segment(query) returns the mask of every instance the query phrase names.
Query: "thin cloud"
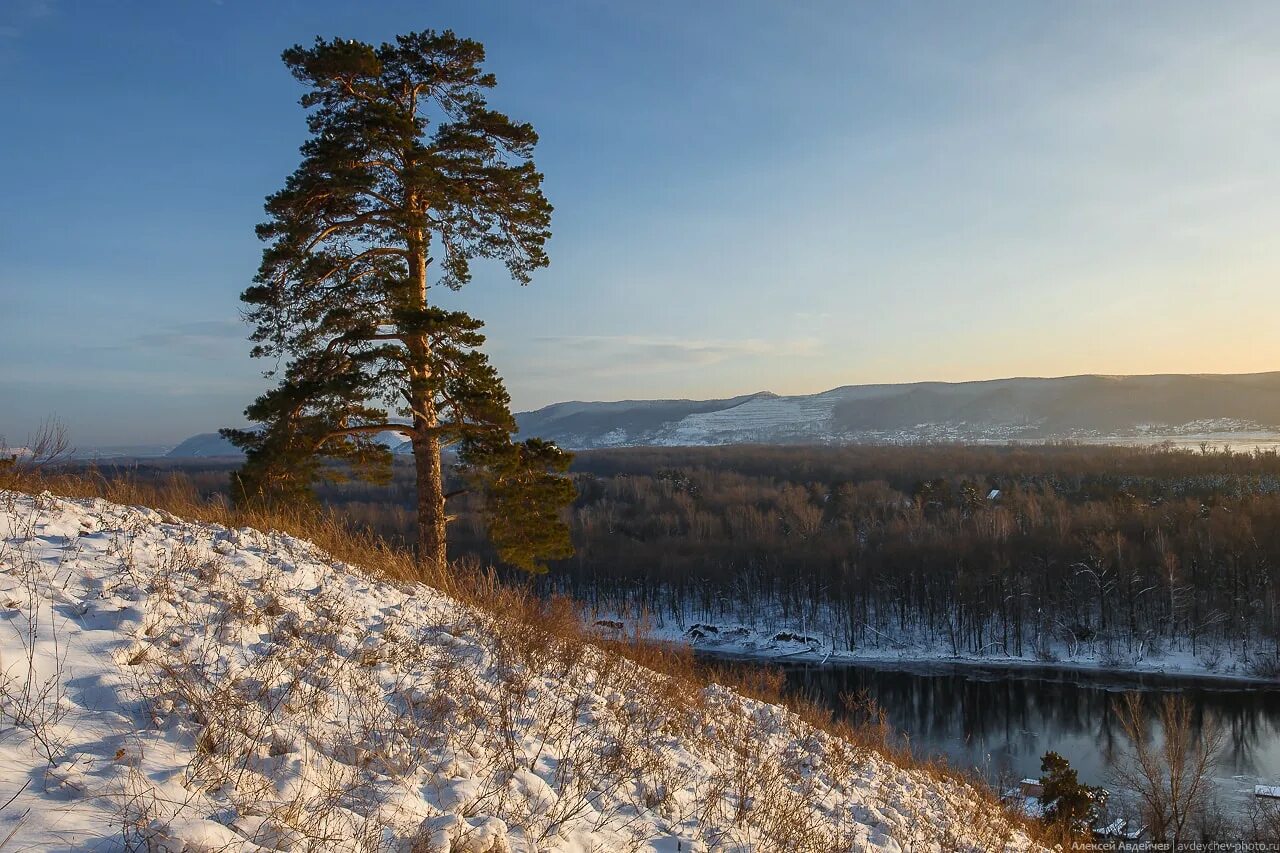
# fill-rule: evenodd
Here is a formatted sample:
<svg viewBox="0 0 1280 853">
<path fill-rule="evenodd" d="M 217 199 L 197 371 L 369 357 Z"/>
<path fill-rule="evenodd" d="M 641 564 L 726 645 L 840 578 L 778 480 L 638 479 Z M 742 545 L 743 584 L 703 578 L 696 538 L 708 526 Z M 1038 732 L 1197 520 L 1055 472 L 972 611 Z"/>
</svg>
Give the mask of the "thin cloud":
<svg viewBox="0 0 1280 853">
<path fill-rule="evenodd" d="M 134 346 L 185 349 L 199 349 L 230 340 L 243 341 L 247 336 L 247 329 L 243 322 L 216 320 L 180 324 L 169 331 L 141 335 L 133 338 Z"/>
<path fill-rule="evenodd" d="M 16 393 L 29 394 L 34 389 L 45 391 L 53 389 L 70 394 L 82 392 L 119 392 L 141 397 L 154 395 L 199 397 L 211 394 L 244 394 L 247 401 L 261 383 L 251 375 L 216 375 L 194 374 L 189 370 L 158 372 L 152 367 L 139 368 L 72 365 L 43 365 L 29 368 L 0 383 L 0 395 L 16 389 Z"/>
<path fill-rule="evenodd" d="M 565 336 L 544 336 L 533 339 L 540 344 L 622 353 L 647 352 L 651 353 L 708 354 L 725 356 L 761 354 L 791 354 L 812 348 L 815 341 L 808 338 L 774 340 L 758 339 L 696 339 L 627 335 L 612 336 L 590 335 L 569 335 Z"/>
<path fill-rule="evenodd" d="M 140 352 L 156 350 L 163 350 L 175 355 L 186 355 L 209 359 L 222 359 L 239 352 L 247 358 L 248 352 L 248 329 L 242 322 L 227 320 L 211 320 L 177 324 L 165 330 L 150 332 L 124 339 L 115 343 L 79 346 L 80 351 L 92 353 L 123 352 Z"/>
<path fill-rule="evenodd" d="M 571 335 L 567 336 L 545 336 L 533 339 L 541 351 L 539 362 L 550 373 L 572 368 L 577 376 L 601 378 L 676 371 L 736 362 L 746 363 L 762 357 L 778 358 L 809 355 L 818 349 L 818 340 L 809 338 L 798 338 L 774 340 L 754 339 L 727 340 L 717 339 L 691 339 L 626 335 L 614 336 Z"/>
</svg>

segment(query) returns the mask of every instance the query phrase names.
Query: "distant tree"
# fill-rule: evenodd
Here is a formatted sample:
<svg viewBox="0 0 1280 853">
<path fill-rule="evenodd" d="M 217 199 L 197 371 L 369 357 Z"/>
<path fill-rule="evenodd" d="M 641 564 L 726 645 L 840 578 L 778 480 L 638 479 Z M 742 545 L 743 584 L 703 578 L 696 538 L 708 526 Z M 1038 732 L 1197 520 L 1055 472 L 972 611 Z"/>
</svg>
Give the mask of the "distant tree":
<svg viewBox="0 0 1280 853">
<path fill-rule="evenodd" d="M 1190 702 L 1183 696 L 1162 696 L 1157 710 L 1160 732 L 1159 738 L 1154 737 L 1141 696 L 1130 692 L 1116 707 L 1116 713 L 1129 745 L 1116 757 L 1111 771 L 1117 783 L 1137 796 L 1153 840 L 1177 844 L 1191 839 L 1194 826 L 1206 816 L 1212 791 L 1211 775 L 1225 742 L 1225 731 L 1212 719 L 1196 720 Z"/>
<path fill-rule="evenodd" d="M 514 422 L 504 384 L 482 351 L 481 321 L 432 303 L 431 287 L 460 288 L 470 280 L 473 259 L 499 259 L 518 283 L 527 284 L 533 271 L 546 265 L 551 209 L 531 158 L 537 137 L 532 127 L 488 108 L 484 93 L 497 83 L 483 68 L 483 45 L 448 32 L 422 31 L 379 46 L 339 39 L 290 48 L 282 56 L 294 76 L 309 88 L 300 101 L 310 112 L 301 165 L 266 203 L 269 220 L 257 228 L 267 245 L 255 283 L 242 294 L 256 345 L 252 355 L 286 361 L 279 385 L 259 398 L 245 412 L 260 428 L 222 431 L 248 457 L 233 486 L 241 500 L 306 500 L 316 478 L 336 476 L 384 477 L 391 458 L 376 436 L 390 429 L 408 434 L 416 467 L 418 540 L 421 559 L 441 566 L 446 559 L 446 513 L 442 448 L 456 446 L 465 478 L 491 501 L 490 522 L 500 557 L 530 570 L 573 551 L 558 511 L 574 497 L 565 473 L 571 458 L 547 442 L 513 443 Z"/>
<path fill-rule="evenodd" d="M 1041 802 L 1044 807 L 1044 820 L 1051 824 L 1058 824 L 1073 830 L 1085 828 L 1096 818 L 1107 799 L 1107 792 L 1101 788 L 1080 783 L 1075 769 L 1070 767 L 1069 761 L 1054 751 L 1048 751 L 1042 758 L 1041 770 L 1044 774 L 1041 778 L 1042 791 Z"/>
</svg>

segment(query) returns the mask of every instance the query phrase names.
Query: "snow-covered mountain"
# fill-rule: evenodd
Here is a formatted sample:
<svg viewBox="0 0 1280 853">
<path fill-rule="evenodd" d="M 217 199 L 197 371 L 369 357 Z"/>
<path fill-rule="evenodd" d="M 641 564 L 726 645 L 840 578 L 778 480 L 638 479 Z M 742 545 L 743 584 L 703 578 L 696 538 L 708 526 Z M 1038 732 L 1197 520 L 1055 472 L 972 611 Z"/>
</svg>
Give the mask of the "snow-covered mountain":
<svg viewBox="0 0 1280 853">
<path fill-rule="evenodd" d="M 785 444 L 894 443 L 929 441 L 996 442 L 1051 439 L 1154 441 L 1166 438 L 1189 443 L 1197 439 L 1241 443 L 1280 440 L 1280 372 L 1232 375 L 1184 374 L 1137 376 L 1090 375 L 1058 378 L 1017 378 L 955 383 L 936 382 L 845 386 L 814 395 L 782 396 L 767 391 L 719 400 L 642 400 L 560 403 L 516 415 L 522 437 L 542 437 L 570 449 L 634 446 L 688 446 L 745 443 Z M 170 457 L 239 456 L 238 451 L 215 433 L 192 436 L 169 453 Z M 379 438 L 398 454 L 412 452 L 400 433 L 387 433 Z"/>
<path fill-rule="evenodd" d="M 6 735 L 0 740 L 0 837 L 10 849 L 202 851 L 326 850 L 472 853 L 528 851 L 1026 850 L 1031 845 L 1000 811 L 961 782 L 896 765 L 882 755 L 814 728 L 783 708 L 747 699 L 722 687 L 686 685 L 585 644 L 554 639 L 529 626 L 461 604 L 427 587 L 379 581 L 288 535 L 186 522 L 152 509 L 0 491 L 0 599 L 7 627 L 0 635 L 0 710 Z"/>
<path fill-rule="evenodd" d="M 979 441 L 1214 436 L 1280 436 L 1280 372 L 1238 375 L 1079 376 L 1056 378 L 1019 378 L 957 383 L 934 382 L 847 386 L 814 395 L 781 396 L 767 392 L 720 400 L 700 401 L 681 400 L 561 403 L 518 415 L 522 435 L 551 439 L 570 449 L 643 445 L 709 445 L 739 443 L 868 443 L 924 441 Z"/>
</svg>

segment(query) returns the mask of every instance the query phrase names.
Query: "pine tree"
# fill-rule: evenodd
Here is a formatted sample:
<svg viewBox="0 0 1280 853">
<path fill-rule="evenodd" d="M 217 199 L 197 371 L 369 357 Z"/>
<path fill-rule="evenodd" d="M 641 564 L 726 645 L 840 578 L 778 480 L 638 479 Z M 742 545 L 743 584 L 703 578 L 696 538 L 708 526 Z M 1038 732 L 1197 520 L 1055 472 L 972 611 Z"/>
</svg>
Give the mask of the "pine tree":
<svg viewBox="0 0 1280 853">
<path fill-rule="evenodd" d="M 551 210 L 531 158 L 537 137 L 532 127 L 487 108 L 485 93 L 497 80 L 482 69 L 484 47 L 448 31 L 406 34 L 380 46 L 339 39 L 286 49 L 282 59 L 308 91 L 301 98 L 310 126 L 300 166 L 265 204 L 270 219 L 256 230 L 267 245 L 255 283 L 241 294 L 254 330 L 254 355 L 287 362 L 279 383 L 245 410 L 258 429 L 222 431 L 247 453 L 234 489 L 242 500 L 306 500 L 317 477 L 386 475 L 391 455 L 375 439 L 390 429 L 409 434 L 416 468 L 420 557 L 439 566 L 446 560 L 446 515 L 442 449 L 455 444 L 466 479 L 490 501 L 486 513 L 501 557 L 529 569 L 572 552 L 559 511 L 575 494 L 566 473 L 570 457 L 545 441 L 512 442 L 515 425 L 502 381 L 482 351 L 482 323 L 462 312 L 443 310 L 429 299 L 433 286 L 458 290 L 470 280 L 473 259 L 497 259 L 522 286 L 546 264 Z"/>
<path fill-rule="evenodd" d="M 1063 825 L 1074 830 L 1084 830 L 1098 817 L 1108 798 L 1108 792 L 1101 788 L 1079 783 L 1077 772 L 1064 757 L 1050 750 L 1042 756 L 1041 770 L 1045 775 L 1041 777 L 1042 793 L 1040 800 L 1044 808 L 1044 819 L 1046 823 Z"/>
</svg>

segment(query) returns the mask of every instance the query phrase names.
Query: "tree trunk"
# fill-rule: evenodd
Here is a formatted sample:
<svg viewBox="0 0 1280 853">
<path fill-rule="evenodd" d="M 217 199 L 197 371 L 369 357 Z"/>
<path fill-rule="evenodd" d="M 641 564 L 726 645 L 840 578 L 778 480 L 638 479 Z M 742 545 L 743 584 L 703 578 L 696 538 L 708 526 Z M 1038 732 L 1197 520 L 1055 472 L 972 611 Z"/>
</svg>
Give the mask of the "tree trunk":
<svg viewBox="0 0 1280 853">
<path fill-rule="evenodd" d="M 412 443 L 416 473 L 419 556 L 422 561 L 439 569 L 444 568 L 447 559 L 445 502 L 444 498 L 442 465 L 439 437 L 433 434 L 413 436 Z"/>
<path fill-rule="evenodd" d="M 410 407 L 413 413 L 414 430 L 412 444 L 416 470 L 418 542 L 420 560 L 438 570 L 444 569 L 447 561 L 445 500 L 444 495 L 440 436 L 436 431 L 439 421 L 437 414 L 435 396 L 431 389 L 431 343 L 427 335 L 419 333 L 404 339 L 412 361 L 408 366 Z M 428 306 L 427 294 L 428 290 L 427 272 L 428 254 L 427 235 L 421 230 L 411 231 L 409 242 L 410 297 L 415 308 L 425 310 Z M 411 211 L 415 201 L 410 197 L 409 203 Z"/>
</svg>

